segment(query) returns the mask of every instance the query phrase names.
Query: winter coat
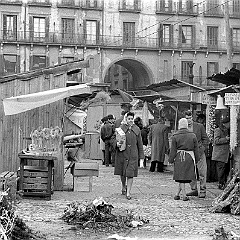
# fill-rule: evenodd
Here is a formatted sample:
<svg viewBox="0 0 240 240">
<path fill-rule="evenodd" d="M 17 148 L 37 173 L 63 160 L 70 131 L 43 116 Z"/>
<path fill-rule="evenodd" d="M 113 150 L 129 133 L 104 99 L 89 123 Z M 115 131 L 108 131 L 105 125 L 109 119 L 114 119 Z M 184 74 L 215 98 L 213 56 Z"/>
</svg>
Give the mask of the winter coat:
<svg viewBox="0 0 240 240">
<path fill-rule="evenodd" d="M 191 132 L 187 129 L 182 129 L 178 131 L 172 136 L 172 143 L 169 158 L 169 163 L 174 163 L 174 170 L 173 179 L 176 180 L 196 180 L 195 165 L 192 156 L 188 153 L 185 154 L 185 160 L 181 159 L 181 155 L 179 151 L 177 150 L 193 151 L 195 158 L 195 162 L 196 164 L 199 160 L 199 148 L 197 139 L 195 134 Z"/>
<path fill-rule="evenodd" d="M 199 123 L 195 122 L 193 122 L 193 131 L 197 138 L 199 149 L 199 154 L 201 157 L 204 152 L 206 148 L 207 150 L 209 143 L 209 139 L 206 133 L 206 131 L 203 125 Z"/>
<path fill-rule="evenodd" d="M 119 175 L 129 177 L 137 177 L 138 173 L 138 160 L 140 159 L 144 159 L 143 147 L 141 133 L 139 128 L 134 124 L 131 128 L 128 125 L 124 124 L 120 126 L 126 135 L 126 149 L 122 151 L 119 151 L 119 149 L 116 145 L 118 143 L 115 143 L 116 151 L 115 154 L 115 164 L 114 175 Z"/>
<path fill-rule="evenodd" d="M 101 128 L 100 133 L 101 139 L 105 142 L 106 140 L 110 140 L 114 133 L 114 128 L 111 124 L 107 122 L 107 123 L 104 124 Z"/>
<path fill-rule="evenodd" d="M 168 131 L 168 127 L 165 125 L 161 123 L 156 123 L 158 124 L 154 124 L 150 127 L 149 136 L 149 143 L 151 146 L 151 161 L 153 161 L 164 162 L 165 158 L 165 154 L 168 153 L 169 148 Z"/>
<path fill-rule="evenodd" d="M 214 131 L 214 139 L 212 156 L 212 160 L 217 161 L 223 162 L 227 163 L 228 161 L 230 149 L 229 142 L 230 141 L 226 139 L 226 137 L 228 134 L 227 130 L 226 129 L 216 128 Z"/>
</svg>

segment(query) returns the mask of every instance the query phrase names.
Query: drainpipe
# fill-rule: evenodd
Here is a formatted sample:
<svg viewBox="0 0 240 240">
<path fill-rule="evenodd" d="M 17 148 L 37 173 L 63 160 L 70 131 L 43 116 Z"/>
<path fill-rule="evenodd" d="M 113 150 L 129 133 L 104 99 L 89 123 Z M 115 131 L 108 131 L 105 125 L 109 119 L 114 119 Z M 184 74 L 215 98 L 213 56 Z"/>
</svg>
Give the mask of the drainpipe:
<svg viewBox="0 0 240 240">
<path fill-rule="evenodd" d="M 100 60 L 101 58 L 100 67 L 100 74 L 101 74 L 100 78 L 100 82 L 102 83 L 104 82 L 103 71 L 103 51 L 101 48 L 99 55 L 100 53 Z M 104 25 L 105 27 L 104 20 L 104 12 L 105 10 L 104 5 L 104 1 L 101 1 L 102 7 L 103 7 L 102 12 L 102 35 L 100 39 L 100 43 L 102 43 L 104 35 Z"/>
<path fill-rule="evenodd" d="M 27 14 L 26 13 L 27 5 L 25 2 L 24 7 L 24 41 L 26 41 L 26 24 Z M 26 45 L 24 48 L 24 72 L 26 72 Z"/>
</svg>

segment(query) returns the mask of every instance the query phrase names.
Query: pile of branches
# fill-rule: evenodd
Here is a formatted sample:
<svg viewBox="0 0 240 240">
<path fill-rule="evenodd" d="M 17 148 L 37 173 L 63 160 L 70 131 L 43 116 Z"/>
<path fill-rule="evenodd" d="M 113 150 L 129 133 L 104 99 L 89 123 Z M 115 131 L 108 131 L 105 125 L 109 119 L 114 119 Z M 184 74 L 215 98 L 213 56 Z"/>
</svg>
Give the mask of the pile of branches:
<svg viewBox="0 0 240 240">
<path fill-rule="evenodd" d="M 213 239 L 211 240 L 240 240 L 240 236 L 235 233 L 232 231 L 226 231 L 222 226 L 220 227 L 219 227 L 215 229 L 215 234 L 214 232 Z"/>
<path fill-rule="evenodd" d="M 212 205 L 213 205 L 211 209 L 210 210 L 211 212 L 220 213 L 230 213 L 234 215 L 240 215 L 240 179 L 239 172 L 237 172 L 233 177 L 224 190 L 214 201 Z"/>
<path fill-rule="evenodd" d="M 32 231 L 23 221 L 23 220 L 16 215 L 14 206 L 12 204 L 12 200 L 9 196 L 7 192 L 0 192 L 0 239 L 7 240 L 9 239 L 14 240 L 23 240 L 39 239 Z"/>
<path fill-rule="evenodd" d="M 144 223 L 148 223 L 148 220 L 144 220 L 140 217 L 136 218 L 131 211 L 128 211 L 123 215 L 112 214 L 112 209 L 114 208 L 111 204 L 107 204 L 102 198 L 94 200 L 91 204 L 83 205 L 78 202 L 74 202 L 68 205 L 64 212 L 62 219 L 69 224 L 75 225 L 80 229 L 91 229 L 97 232 L 110 232 L 117 231 L 117 232 L 128 229 L 131 227 L 139 226 Z"/>
</svg>

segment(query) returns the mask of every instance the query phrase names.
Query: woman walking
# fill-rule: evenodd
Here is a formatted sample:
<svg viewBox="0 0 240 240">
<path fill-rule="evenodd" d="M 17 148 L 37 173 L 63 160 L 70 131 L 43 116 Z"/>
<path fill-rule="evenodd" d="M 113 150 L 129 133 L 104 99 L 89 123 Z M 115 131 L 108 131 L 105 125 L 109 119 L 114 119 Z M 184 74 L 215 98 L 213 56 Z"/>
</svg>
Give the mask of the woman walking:
<svg viewBox="0 0 240 240">
<path fill-rule="evenodd" d="M 126 145 L 125 149 L 121 149 L 123 142 L 116 142 L 115 166 L 114 175 L 120 175 L 121 179 L 122 187 L 122 194 L 126 195 L 126 197 L 129 201 L 131 198 L 131 190 L 133 182 L 133 177 L 137 177 L 138 173 L 138 159 L 144 160 L 143 146 L 140 129 L 134 123 L 134 113 L 128 112 L 126 115 L 126 121 L 123 122 L 120 127 L 125 134 L 126 140 Z"/>
<path fill-rule="evenodd" d="M 174 198 L 176 200 L 180 200 L 180 193 L 182 190 L 183 201 L 187 201 L 190 199 L 186 195 L 185 187 L 185 183 L 190 183 L 192 180 L 196 180 L 196 164 L 199 160 L 198 143 L 196 135 L 188 130 L 188 122 L 186 118 L 179 119 L 178 131 L 173 135 L 172 140 L 172 144 L 169 157 L 169 163 L 174 163 L 174 170 L 173 179 L 180 184 L 179 185 L 178 191 Z"/>
</svg>

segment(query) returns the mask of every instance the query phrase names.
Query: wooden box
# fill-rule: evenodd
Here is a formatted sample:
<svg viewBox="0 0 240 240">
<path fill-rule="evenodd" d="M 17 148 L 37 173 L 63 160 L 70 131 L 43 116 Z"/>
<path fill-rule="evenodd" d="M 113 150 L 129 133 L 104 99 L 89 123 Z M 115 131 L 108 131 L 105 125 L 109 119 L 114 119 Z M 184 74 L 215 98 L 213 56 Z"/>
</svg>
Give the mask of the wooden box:
<svg viewBox="0 0 240 240">
<path fill-rule="evenodd" d="M 99 164 L 95 162 L 82 162 L 80 163 L 75 163 L 72 173 L 73 177 L 73 192 L 75 187 L 75 182 L 76 178 L 81 177 L 89 177 L 89 190 L 91 193 L 92 189 L 93 176 L 99 176 Z"/>
</svg>

